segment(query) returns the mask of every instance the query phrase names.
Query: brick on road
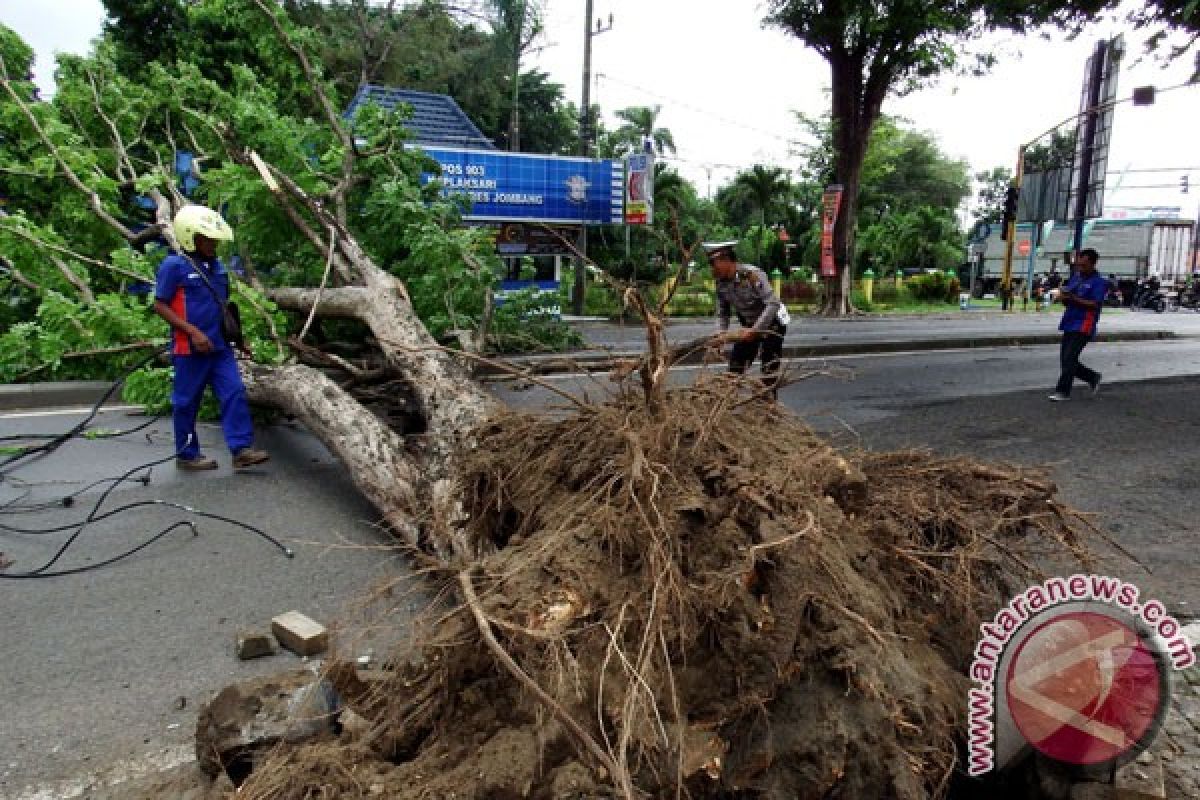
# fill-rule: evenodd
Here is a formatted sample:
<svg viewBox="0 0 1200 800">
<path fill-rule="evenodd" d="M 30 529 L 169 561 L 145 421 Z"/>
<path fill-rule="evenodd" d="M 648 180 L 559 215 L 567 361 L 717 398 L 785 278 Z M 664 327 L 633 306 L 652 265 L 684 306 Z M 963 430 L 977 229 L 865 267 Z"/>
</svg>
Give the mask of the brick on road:
<svg viewBox="0 0 1200 800">
<path fill-rule="evenodd" d="M 280 645 L 300 656 L 311 656 L 322 652 L 328 647 L 328 631 L 324 626 L 297 611 L 290 611 L 272 619 L 272 630 Z"/>
</svg>

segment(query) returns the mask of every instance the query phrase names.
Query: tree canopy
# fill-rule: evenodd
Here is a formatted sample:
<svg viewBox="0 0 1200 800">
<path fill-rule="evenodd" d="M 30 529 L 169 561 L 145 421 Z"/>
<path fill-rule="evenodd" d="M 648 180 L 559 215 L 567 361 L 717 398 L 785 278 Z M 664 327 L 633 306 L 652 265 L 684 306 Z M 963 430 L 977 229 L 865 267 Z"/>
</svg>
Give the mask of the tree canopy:
<svg viewBox="0 0 1200 800">
<path fill-rule="evenodd" d="M 842 280 L 834 284 L 827 311 L 840 314 L 849 308 L 850 270 L 843 267 L 852 262 L 862 171 L 871 132 L 882 113 L 884 101 L 891 94 L 904 93 L 926 85 L 948 69 L 985 69 L 991 59 L 990 53 L 966 54 L 961 46 L 985 31 L 1003 29 L 1021 33 L 1046 24 L 1074 28 L 1106 3 L 1084 1 L 1068 5 L 1057 2 L 961 2 L 946 6 L 903 0 L 883 4 L 861 0 L 850 2 L 826 0 L 770 0 L 766 22 L 789 33 L 821 55 L 831 66 L 831 116 L 833 128 L 833 175 L 846 191 L 835 233 L 835 252 L 842 269 Z"/>
</svg>

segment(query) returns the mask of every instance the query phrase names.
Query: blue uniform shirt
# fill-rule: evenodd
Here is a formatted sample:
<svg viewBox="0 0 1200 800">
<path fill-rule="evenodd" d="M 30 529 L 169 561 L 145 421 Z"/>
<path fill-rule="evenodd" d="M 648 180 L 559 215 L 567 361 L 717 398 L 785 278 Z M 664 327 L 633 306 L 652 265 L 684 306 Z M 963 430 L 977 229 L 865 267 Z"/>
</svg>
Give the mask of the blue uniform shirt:
<svg viewBox="0 0 1200 800">
<path fill-rule="evenodd" d="M 229 283 L 225 267 L 217 257 L 205 263 L 195 254 L 190 259 L 178 254 L 171 254 L 163 260 L 158 269 L 155 290 L 156 299 L 166 304 L 182 319 L 198 328 L 211 341 L 214 351 L 227 350 L 227 345 L 221 333 L 222 303 L 228 301 Z M 182 331 L 172 330 L 173 355 L 185 356 L 194 354 L 190 340 Z M 198 271 L 204 269 L 209 281 L 220 296 L 219 302 Z"/>
<path fill-rule="evenodd" d="M 1065 332 L 1078 332 L 1093 337 L 1096 333 L 1098 321 L 1109 286 L 1108 280 L 1096 272 L 1085 278 L 1081 273 L 1073 274 L 1062 289 L 1082 299 L 1090 300 L 1097 303 L 1097 308 L 1084 308 L 1069 304 L 1065 309 L 1058 329 Z"/>
</svg>

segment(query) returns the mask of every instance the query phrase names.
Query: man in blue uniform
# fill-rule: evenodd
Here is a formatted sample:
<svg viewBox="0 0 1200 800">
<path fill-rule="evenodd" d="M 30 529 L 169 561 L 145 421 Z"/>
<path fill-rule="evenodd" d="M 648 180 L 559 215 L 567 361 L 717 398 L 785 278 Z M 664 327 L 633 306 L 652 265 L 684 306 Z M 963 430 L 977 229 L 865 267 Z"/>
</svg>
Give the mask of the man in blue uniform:
<svg viewBox="0 0 1200 800">
<path fill-rule="evenodd" d="M 766 384 L 777 394 L 783 345 L 788 319 L 786 309 L 774 292 L 766 273 L 756 266 L 736 262 L 735 242 L 705 243 L 716 284 L 719 329 L 722 334 L 720 341 L 733 341 L 729 362 L 729 371 L 741 375 L 761 355 L 761 370 Z M 729 333 L 731 319 L 735 312 L 742 327 L 741 332 Z"/>
<path fill-rule="evenodd" d="M 1062 288 L 1058 300 L 1066 306 L 1059 328 L 1063 333 L 1060 349 L 1061 374 L 1055 392 L 1048 397 L 1052 402 L 1069 401 L 1073 383 L 1077 378 L 1087 383 L 1094 394 L 1098 391 L 1102 378 L 1102 374 L 1085 366 L 1079 361 L 1082 351 L 1095 335 L 1098 321 L 1109 286 L 1108 281 L 1096 271 L 1098 252 L 1090 248 L 1079 252 L 1075 260 L 1077 270 Z"/>
<path fill-rule="evenodd" d="M 222 322 L 224 304 L 228 303 L 229 281 L 225 268 L 216 255 L 217 242 L 233 240 L 233 231 L 219 214 L 203 206 L 189 205 L 179 210 L 172 225 L 182 252 L 169 255 L 159 266 L 156 281 L 154 310 L 171 326 L 174 375 L 172 399 L 177 468 L 192 471 L 217 469 L 217 461 L 202 455 L 195 424 L 205 387 L 211 386 L 218 401 L 223 433 L 236 470 L 268 461 L 270 455 L 253 447 L 253 431 L 247 400 L 233 348 L 224 338 Z"/>
</svg>

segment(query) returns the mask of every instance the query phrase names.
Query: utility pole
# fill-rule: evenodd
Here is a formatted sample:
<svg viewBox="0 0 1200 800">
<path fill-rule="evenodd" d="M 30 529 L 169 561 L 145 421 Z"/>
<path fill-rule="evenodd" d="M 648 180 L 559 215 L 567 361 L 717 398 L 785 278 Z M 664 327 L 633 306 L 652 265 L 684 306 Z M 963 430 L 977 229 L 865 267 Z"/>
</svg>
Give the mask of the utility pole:
<svg viewBox="0 0 1200 800">
<path fill-rule="evenodd" d="M 594 36 L 611 30 L 613 22 L 611 13 L 606 27 L 598 18 L 593 29 L 592 18 L 594 10 L 594 0 L 586 0 L 582 97 L 580 125 L 580 154 L 585 158 L 591 157 L 591 136 L 590 105 L 592 42 Z M 575 273 L 572 297 L 573 303 L 573 312 L 577 315 L 583 315 L 586 286 L 586 270 L 587 230 L 586 225 L 581 225 L 578 246 L 579 255 L 575 258 Z"/>
<path fill-rule="evenodd" d="M 523 36 L 526 14 L 526 0 L 520 0 L 516 17 L 516 25 L 512 32 L 513 38 L 512 102 L 512 107 L 510 121 L 510 152 L 520 152 L 519 74 Z"/>
<path fill-rule="evenodd" d="M 1075 199 L 1073 252 L 1077 255 L 1081 249 L 1085 224 L 1093 163 L 1095 139 L 1098 116 L 1102 112 L 1098 109 L 1102 88 L 1108 43 L 1102 39 L 1096 45 L 1091 66 L 1089 93 L 1085 106 L 1088 111 L 1084 121 L 1083 137 L 1080 153 L 1080 167 Z"/>
</svg>

